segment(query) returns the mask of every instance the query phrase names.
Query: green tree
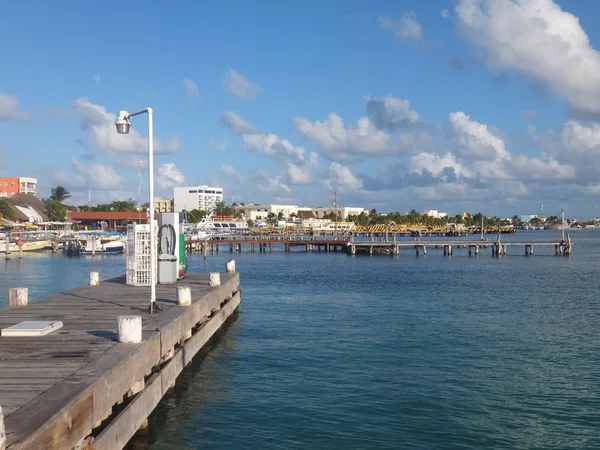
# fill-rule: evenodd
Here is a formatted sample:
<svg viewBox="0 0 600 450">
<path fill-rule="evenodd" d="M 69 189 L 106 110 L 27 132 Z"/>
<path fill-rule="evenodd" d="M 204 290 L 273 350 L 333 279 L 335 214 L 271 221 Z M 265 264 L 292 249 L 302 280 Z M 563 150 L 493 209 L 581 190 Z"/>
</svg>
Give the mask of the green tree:
<svg viewBox="0 0 600 450">
<path fill-rule="evenodd" d="M 43 200 L 45 206 L 44 211 L 45 213 L 51 221 L 57 221 L 61 222 L 66 220 L 68 209 L 66 206 L 59 201 L 54 199 L 47 199 Z"/>
<path fill-rule="evenodd" d="M 13 219 L 15 218 L 15 214 L 11 203 L 9 199 L 4 197 L 5 198 L 0 198 L 0 217 L 2 217 L 6 219 Z"/>
<path fill-rule="evenodd" d="M 49 200 L 53 200 L 62 203 L 66 200 L 71 197 L 70 191 L 64 187 L 62 186 L 58 186 L 51 189 L 51 194 L 49 198 Z"/>
<path fill-rule="evenodd" d="M 277 225 L 277 214 L 276 216 L 273 212 L 269 212 L 267 216 L 266 221 L 269 225 Z"/>
</svg>

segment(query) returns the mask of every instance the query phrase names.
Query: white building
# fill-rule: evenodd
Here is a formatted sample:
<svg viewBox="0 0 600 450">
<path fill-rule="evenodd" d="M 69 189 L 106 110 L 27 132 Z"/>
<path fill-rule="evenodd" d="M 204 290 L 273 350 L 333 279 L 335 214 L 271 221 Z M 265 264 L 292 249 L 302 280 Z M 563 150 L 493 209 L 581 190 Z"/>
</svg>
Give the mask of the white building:
<svg viewBox="0 0 600 450">
<path fill-rule="evenodd" d="M 251 205 L 236 206 L 236 209 L 242 211 L 245 217 L 254 221 L 267 219 L 268 215 L 272 213 L 278 216 L 280 212 L 285 220 L 291 217 L 290 216 L 298 214 L 298 206 L 294 205 L 281 205 L 259 204 L 249 204 Z"/>
<path fill-rule="evenodd" d="M 424 214 L 437 219 L 441 219 L 447 217 L 447 213 L 443 213 L 436 210 L 427 210 L 422 213 Z"/>
<path fill-rule="evenodd" d="M 19 177 L 19 193 L 30 194 L 36 195 L 37 180 L 36 178 L 26 177 Z"/>
<path fill-rule="evenodd" d="M 174 212 L 190 211 L 196 209 L 203 210 L 209 212 L 215 208 L 217 202 L 223 202 L 223 188 L 206 186 L 197 186 L 193 187 L 174 187 Z"/>
<path fill-rule="evenodd" d="M 338 207 L 337 209 L 339 217 L 340 215 L 343 221 L 348 217 L 352 215 L 359 215 L 365 211 L 364 208 L 354 207 Z M 326 215 L 331 213 L 335 214 L 335 207 L 321 207 L 319 208 L 301 208 L 304 210 L 312 210 L 316 218 L 322 218 Z"/>
</svg>

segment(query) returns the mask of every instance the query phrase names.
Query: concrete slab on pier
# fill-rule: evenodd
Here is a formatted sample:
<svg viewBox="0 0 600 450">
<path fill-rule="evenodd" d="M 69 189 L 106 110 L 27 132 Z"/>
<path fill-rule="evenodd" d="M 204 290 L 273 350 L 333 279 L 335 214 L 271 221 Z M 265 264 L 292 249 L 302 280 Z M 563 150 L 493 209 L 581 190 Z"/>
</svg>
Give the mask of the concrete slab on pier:
<svg viewBox="0 0 600 450">
<path fill-rule="evenodd" d="M 157 305 L 163 311 L 153 315 L 148 314 L 149 287 L 126 286 L 124 277 L 101 282 L 100 286 L 85 286 L 31 302 L 25 307 L 11 307 L 0 310 L 0 328 L 5 328 L 23 321 L 37 320 L 60 321 L 64 324 L 61 329 L 43 337 L 0 337 L 0 403 L 4 416 L 8 449 L 72 449 L 86 437 L 88 448 L 118 449 L 123 447 L 171 386 L 182 369 L 237 308 L 240 301 L 238 273 L 221 273 L 221 286 L 209 288 L 209 274 L 191 274 L 175 285 L 157 285 Z M 143 341 L 138 344 L 124 344 L 117 341 L 117 315 L 140 315 L 143 323 Z M 190 286 L 192 294 L 192 305 L 178 306 L 176 300 L 176 285 Z M 135 395 L 127 394 L 140 380 L 145 381 L 140 392 Z"/>
</svg>

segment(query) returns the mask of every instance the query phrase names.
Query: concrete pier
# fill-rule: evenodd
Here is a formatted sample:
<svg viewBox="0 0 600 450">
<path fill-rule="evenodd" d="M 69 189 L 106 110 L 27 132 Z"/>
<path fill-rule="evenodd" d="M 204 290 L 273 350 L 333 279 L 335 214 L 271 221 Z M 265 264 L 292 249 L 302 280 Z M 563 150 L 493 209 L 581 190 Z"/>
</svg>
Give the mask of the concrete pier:
<svg viewBox="0 0 600 450">
<path fill-rule="evenodd" d="M 237 309 L 241 300 L 238 273 L 220 273 L 220 286 L 210 287 L 209 274 L 187 274 L 184 283 L 157 286 L 157 305 L 162 312 L 149 315 L 149 288 L 127 286 L 123 277 L 103 281 L 99 286 L 85 286 L 31 302 L 26 306 L 0 309 L 0 329 L 25 321 L 40 320 L 63 322 L 63 328 L 45 336 L 29 337 L 1 337 L 0 342 L 0 405 L 4 420 L 7 449 L 96 449 L 117 450 L 123 448 L 137 430 L 146 426 L 148 417 L 188 363 Z"/>
</svg>

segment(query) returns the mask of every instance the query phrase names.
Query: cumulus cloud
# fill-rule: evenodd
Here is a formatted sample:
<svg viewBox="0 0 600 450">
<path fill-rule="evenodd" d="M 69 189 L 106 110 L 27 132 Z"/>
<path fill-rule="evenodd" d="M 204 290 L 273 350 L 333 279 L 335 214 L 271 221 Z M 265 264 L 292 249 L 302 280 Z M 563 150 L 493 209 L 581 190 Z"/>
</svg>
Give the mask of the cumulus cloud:
<svg viewBox="0 0 600 450">
<path fill-rule="evenodd" d="M 209 141 L 209 145 L 210 149 L 216 152 L 225 152 L 229 148 L 230 144 L 229 140 L 227 139 L 220 143 L 215 143 L 212 139 Z"/>
<path fill-rule="evenodd" d="M 261 171 L 253 174 L 253 181 L 256 188 L 260 192 L 273 198 L 282 197 L 282 194 L 291 194 L 292 192 L 291 188 L 285 184 L 281 176 L 271 177 L 267 172 Z"/>
<path fill-rule="evenodd" d="M 394 20 L 388 17 L 383 16 L 378 18 L 378 22 L 383 29 L 392 33 L 397 40 L 413 40 L 417 41 L 421 39 L 423 32 L 420 24 L 417 22 L 415 13 L 411 11 L 412 12 L 405 12 L 399 20 Z"/>
<path fill-rule="evenodd" d="M 303 147 L 293 145 L 288 139 L 280 139 L 276 134 L 250 134 L 243 136 L 244 147 L 249 150 L 255 152 L 260 153 L 274 157 L 280 166 L 280 170 L 285 173 L 287 181 L 292 184 L 309 184 L 312 180 L 312 169 L 318 165 L 318 156 L 314 153 L 307 154 Z"/>
<path fill-rule="evenodd" d="M 160 188 L 167 189 L 171 189 L 176 186 L 181 185 L 185 181 L 185 177 L 183 173 L 177 169 L 175 163 L 165 163 L 160 166 L 158 170 L 157 184 Z"/>
<path fill-rule="evenodd" d="M 233 132 L 237 134 L 251 134 L 259 132 L 255 126 L 241 118 L 239 115 L 233 112 L 227 112 L 221 117 L 221 122 L 229 129 Z"/>
<path fill-rule="evenodd" d="M 224 164 L 222 164 L 217 168 L 227 177 L 233 180 L 239 184 L 243 184 L 243 179 L 241 175 L 235 170 L 233 166 Z"/>
<path fill-rule="evenodd" d="M 199 93 L 198 88 L 195 82 L 189 78 L 185 78 L 183 81 L 184 88 L 186 97 L 190 99 L 197 98 L 199 97 Z"/>
<path fill-rule="evenodd" d="M 330 113 L 325 120 L 312 122 L 300 117 L 294 118 L 295 129 L 306 139 L 317 144 L 325 156 L 333 161 L 341 162 L 348 161 L 367 156 L 379 156 L 405 154 L 410 153 L 412 147 L 409 142 L 403 142 L 398 139 L 394 139 L 388 134 L 380 130 L 366 117 L 361 118 L 356 125 L 345 126 L 342 118 L 335 113 Z"/>
<path fill-rule="evenodd" d="M 247 101 L 252 100 L 257 96 L 261 89 L 259 85 L 247 79 L 235 70 L 230 70 L 223 76 L 223 83 L 225 90 L 233 96 L 241 100 L 245 100 Z"/>
<path fill-rule="evenodd" d="M 473 45 L 486 52 L 488 65 L 493 68 L 508 69 L 525 72 L 567 100 L 573 107 L 587 111 L 600 112 L 600 53 L 591 47 L 588 36 L 582 28 L 577 17 L 563 10 L 551 0 L 460 0 L 455 9 L 459 28 Z"/>
<path fill-rule="evenodd" d="M 56 183 L 64 186 L 70 189 L 84 189 L 91 188 L 95 190 L 113 190 L 117 187 L 122 187 L 127 181 L 111 167 L 103 164 L 93 164 L 87 165 L 74 158 L 70 163 L 71 172 L 63 171 L 56 171 L 54 174 L 54 179 Z"/>
<path fill-rule="evenodd" d="M 328 170 L 329 178 L 324 181 L 324 185 L 327 190 L 332 190 L 341 193 L 347 193 L 361 190 L 363 186 L 363 182 L 353 174 L 351 170 L 348 166 L 344 166 L 338 163 L 332 162 Z"/>
<path fill-rule="evenodd" d="M 379 129 L 393 132 L 408 128 L 414 127 L 423 124 L 417 112 L 411 109 L 408 100 L 403 100 L 389 95 L 383 98 L 377 98 L 370 96 L 365 97 L 367 117 Z"/>
<path fill-rule="evenodd" d="M 0 120 L 17 121 L 27 121 L 35 119 L 32 114 L 24 112 L 20 109 L 19 101 L 17 97 L 6 94 L 0 93 Z"/>
<path fill-rule="evenodd" d="M 464 158 L 476 160 L 493 160 L 499 157 L 506 157 L 508 154 L 505 147 L 504 141 L 499 137 L 493 134 L 488 126 L 472 120 L 466 113 L 460 112 L 454 112 L 449 115 L 449 130 L 457 146 L 456 150 L 458 155 Z"/>
<path fill-rule="evenodd" d="M 72 103 L 76 118 L 85 134 L 88 145 L 103 151 L 122 153 L 143 153 L 147 151 L 148 141 L 147 137 L 142 136 L 132 125 L 130 133 L 126 135 L 118 134 L 115 128 L 116 114 L 108 113 L 103 106 L 91 103 L 87 98 L 83 97 L 76 100 Z M 154 141 L 154 153 L 172 153 L 177 151 L 180 146 L 179 140 L 174 137 L 165 142 L 155 138 Z"/>
</svg>

